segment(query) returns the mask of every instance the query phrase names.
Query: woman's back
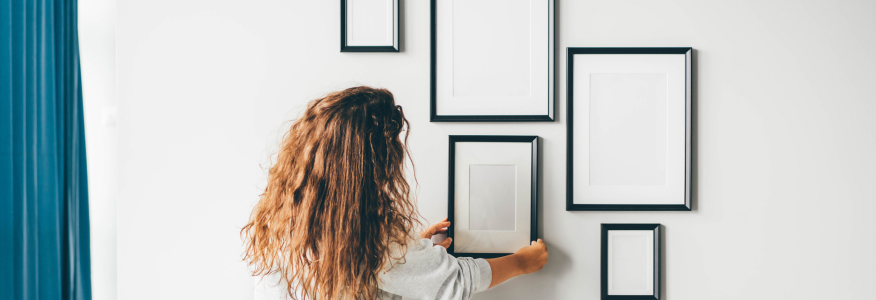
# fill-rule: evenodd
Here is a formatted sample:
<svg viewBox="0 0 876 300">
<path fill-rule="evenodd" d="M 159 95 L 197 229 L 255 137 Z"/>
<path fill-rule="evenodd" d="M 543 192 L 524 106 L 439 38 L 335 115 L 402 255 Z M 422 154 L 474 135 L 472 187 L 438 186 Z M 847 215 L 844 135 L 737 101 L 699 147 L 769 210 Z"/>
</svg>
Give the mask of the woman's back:
<svg viewBox="0 0 876 300">
<path fill-rule="evenodd" d="M 547 250 L 540 241 L 519 251 L 530 253 L 487 260 L 453 257 L 445 252 L 452 240 L 448 239 L 434 246 L 429 237 L 449 226 L 449 222 L 434 224 L 417 239 L 410 236 L 421 223 L 405 175 L 405 159 L 409 157 L 406 145 L 409 123 L 388 90 L 356 86 L 310 102 L 304 115 L 293 123 L 278 150 L 276 161 L 269 171 L 267 185 L 246 226 L 241 230 L 246 248 L 245 257 L 255 276 L 260 276 L 256 299 L 395 299 L 400 296 L 406 299 L 464 299 L 514 276 L 536 271 L 546 262 Z"/>
</svg>

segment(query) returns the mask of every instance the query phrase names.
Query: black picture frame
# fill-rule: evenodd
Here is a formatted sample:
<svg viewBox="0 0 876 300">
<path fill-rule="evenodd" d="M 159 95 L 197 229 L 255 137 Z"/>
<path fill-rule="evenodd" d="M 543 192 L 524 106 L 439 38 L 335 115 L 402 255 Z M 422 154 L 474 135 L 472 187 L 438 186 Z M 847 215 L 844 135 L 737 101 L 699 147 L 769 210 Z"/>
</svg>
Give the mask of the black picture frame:
<svg viewBox="0 0 876 300">
<path fill-rule="evenodd" d="M 691 211 L 691 165 L 692 149 L 691 145 L 692 125 L 692 108 L 693 96 L 692 91 L 693 65 L 693 47 L 567 47 L 567 92 L 566 96 L 567 136 L 566 211 Z M 685 92 L 685 160 L 684 173 L 685 171 L 684 204 L 575 204 L 573 191 L 574 187 L 573 181 L 574 173 L 573 167 L 574 153 L 573 145 L 574 133 L 573 129 L 574 119 L 574 105 L 573 101 L 574 89 L 574 57 L 578 54 L 685 54 L 686 87 Z"/>
<path fill-rule="evenodd" d="M 661 300 L 661 266 L 662 268 L 661 254 L 662 243 L 661 236 L 661 224 L 601 224 L 601 259 L 600 276 L 601 280 L 600 287 L 601 300 Z M 654 271 L 653 295 L 608 295 L 608 232 L 616 230 L 652 230 L 654 235 Z"/>
<path fill-rule="evenodd" d="M 534 241 L 538 239 L 538 136 L 512 136 L 490 135 L 450 135 L 449 138 L 448 207 L 448 220 L 452 224 L 447 230 L 447 237 L 454 238 L 454 221 L 455 211 L 454 207 L 455 199 L 455 144 L 458 142 L 484 142 L 531 143 L 532 147 L 531 170 L 531 192 L 530 196 L 531 200 L 530 240 Z M 450 246 L 447 250 L 448 253 L 456 257 L 491 258 L 495 258 L 513 254 L 511 253 L 455 253 L 454 248 L 454 242 Z"/>
<path fill-rule="evenodd" d="M 556 78 L 555 57 L 556 31 L 555 4 L 555 0 L 549 0 L 549 11 L 551 23 L 549 30 L 549 85 L 548 110 L 548 114 L 542 115 L 438 115 L 436 110 L 437 106 L 437 93 L 436 89 L 437 75 L 436 71 L 437 66 L 436 31 L 437 26 L 436 15 L 436 4 L 437 0 L 430 0 L 430 52 L 430 122 L 551 122 L 555 121 L 556 101 L 555 82 Z"/>
<path fill-rule="evenodd" d="M 346 23 L 347 0 L 340 0 L 340 28 L 341 32 L 340 37 L 340 52 L 400 52 L 401 37 L 400 33 L 402 25 L 400 21 L 400 0 L 393 0 L 395 3 L 393 16 L 395 19 L 396 28 L 394 30 L 395 38 L 396 42 L 394 46 L 348 46 L 347 43 L 347 21 Z"/>
</svg>

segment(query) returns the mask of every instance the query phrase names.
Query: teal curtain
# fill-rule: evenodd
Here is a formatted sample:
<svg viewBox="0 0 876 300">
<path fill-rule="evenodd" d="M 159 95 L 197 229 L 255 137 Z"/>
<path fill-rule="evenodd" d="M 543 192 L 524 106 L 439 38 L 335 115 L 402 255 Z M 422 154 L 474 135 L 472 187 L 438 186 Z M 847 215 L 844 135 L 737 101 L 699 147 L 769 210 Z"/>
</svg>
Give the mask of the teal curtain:
<svg viewBox="0 0 876 300">
<path fill-rule="evenodd" d="M 91 299 L 90 249 L 87 185 L 77 26 L 77 1 L 21 0 L 0 0 L 0 228 L 0 300 L 34 299 Z"/>
</svg>

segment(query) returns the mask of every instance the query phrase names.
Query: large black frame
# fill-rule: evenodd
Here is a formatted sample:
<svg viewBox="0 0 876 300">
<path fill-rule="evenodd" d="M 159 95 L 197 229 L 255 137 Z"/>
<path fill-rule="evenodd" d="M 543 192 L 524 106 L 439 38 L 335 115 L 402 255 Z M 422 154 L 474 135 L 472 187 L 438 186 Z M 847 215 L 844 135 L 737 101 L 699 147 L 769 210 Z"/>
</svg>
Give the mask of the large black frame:
<svg viewBox="0 0 876 300">
<path fill-rule="evenodd" d="M 430 36 L 431 45 L 430 68 L 430 122 L 553 122 L 556 109 L 556 94 L 555 90 L 556 70 L 555 66 L 556 62 L 555 58 L 556 30 L 556 17 L 555 0 L 549 0 L 549 7 L 550 19 L 552 23 L 549 27 L 549 61 L 549 86 L 549 95 L 548 99 L 549 113 L 545 115 L 437 115 L 436 108 L 437 104 L 436 93 L 436 69 L 437 65 L 436 52 L 436 0 L 430 0 Z"/>
<path fill-rule="evenodd" d="M 566 211 L 691 211 L 691 164 L 692 150 L 691 146 L 692 124 L 692 105 L 693 51 L 692 47 L 663 47 L 641 48 L 614 48 L 592 47 L 568 47 L 567 52 L 567 93 L 566 97 L 567 129 L 567 165 L 566 188 Z M 573 167 L 574 152 L 573 147 L 573 131 L 574 113 L 573 104 L 574 57 L 578 54 L 685 54 L 686 85 L 685 92 L 685 189 L 684 204 L 574 204 L 573 183 L 574 172 Z"/>
<path fill-rule="evenodd" d="M 661 292 L 660 286 L 661 282 L 661 248 L 662 246 L 660 224 L 601 224 L 601 293 L 601 300 L 659 300 Z M 653 295 L 608 295 L 608 231 L 615 230 L 653 230 L 654 238 L 654 272 Z"/>
<path fill-rule="evenodd" d="M 449 138 L 449 165 L 448 196 L 448 220 L 452 224 L 447 230 L 447 236 L 451 238 L 454 236 L 454 224 L 455 211 L 454 207 L 455 199 L 455 142 L 499 142 L 522 143 L 532 143 L 531 173 L 531 201 L 530 240 L 534 241 L 538 239 L 538 149 L 538 136 L 497 136 L 475 135 L 451 135 Z M 490 258 L 495 258 L 508 255 L 512 253 L 455 253 L 454 248 L 455 244 L 451 243 L 451 246 L 446 250 L 450 254 L 457 257 Z"/>
<path fill-rule="evenodd" d="M 395 0 L 394 11 L 394 15 L 396 27 L 394 33 L 396 36 L 396 46 L 347 46 L 346 31 L 346 14 L 347 0 L 340 0 L 341 4 L 340 8 L 341 12 L 341 32 L 340 36 L 341 40 L 341 52 L 400 52 L 401 36 L 400 34 L 402 25 L 400 21 L 400 0 Z"/>
</svg>

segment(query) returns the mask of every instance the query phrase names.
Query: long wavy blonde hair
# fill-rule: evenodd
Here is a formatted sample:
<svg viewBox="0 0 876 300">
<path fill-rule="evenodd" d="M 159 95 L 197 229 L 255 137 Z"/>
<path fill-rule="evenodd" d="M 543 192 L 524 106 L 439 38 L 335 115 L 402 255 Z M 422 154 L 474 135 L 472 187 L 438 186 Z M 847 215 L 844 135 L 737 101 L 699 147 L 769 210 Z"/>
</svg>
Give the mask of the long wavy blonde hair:
<svg viewBox="0 0 876 300">
<path fill-rule="evenodd" d="M 267 186 L 245 227 L 241 231 L 246 248 L 244 260 L 251 266 L 255 277 L 277 272 L 281 274 L 290 296 L 296 300 L 299 294 L 314 299 L 375 299 L 378 294 L 378 273 L 391 267 L 392 260 L 402 258 L 415 226 L 420 225 L 416 208 L 411 199 L 409 186 L 405 178 L 404 165 L 408 152 L 406 146 L 409 124 L 400 106 L 395 105 L 393 96 L 388 90 L 365 87 L 354 87 L 311 101 L 302 117 L 295 121 L 281 143 L 274 165 L 270 168 Z M 400 135 L 405 130 L 403 141 Z"/>
</svg>

